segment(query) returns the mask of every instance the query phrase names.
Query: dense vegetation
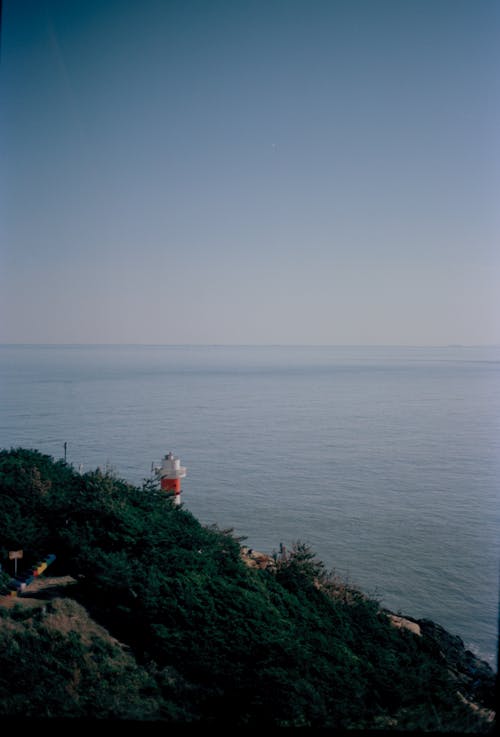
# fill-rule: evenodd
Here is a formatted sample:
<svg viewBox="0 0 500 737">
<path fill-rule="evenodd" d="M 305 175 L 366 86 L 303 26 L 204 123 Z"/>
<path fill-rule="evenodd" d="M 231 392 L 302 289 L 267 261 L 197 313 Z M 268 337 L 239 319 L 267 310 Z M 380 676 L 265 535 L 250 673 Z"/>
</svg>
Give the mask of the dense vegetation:
<svg viewBox="0 0 500 737">
<path fill-rule="evenodd" d="M 225 724 L 233 726 L 293 726 L 478 731 L 492 728 L 457 693 L 457 687 L 433 642 L 392 626 L 377 602 L 331 576 L 306 545 L 297 543 L 288 555 L 275 555 L 275 565 L 264 569 L 251 568 L 243 562 L 241 542 L 231 532 L 204 526 L 182 506 L 176 506 L 149 481 L 138 489 L 108 473 L 76 474 L 70 465 L 34 451 L 20 449 L 0 452 L 0 560 L 5 571 L 9 565 L 8 551 L 23 549 L 25 565 L 55 552 L 51 574 L 70 575 L 79 582 L 70 589 L 74 601 L 58 599 L 36 611 L 18 606 L 0 609 L 0 716 L 32 715 L 160 720 L 173 724 Z M 82 636 L 81 618 L 89 615 L 127 648 L 98 635 Z M 56 623 L 80 620 L 81 632 Z M 483 706 L 490 706 L 491 693 L 486 690 Z"/>
</svg>

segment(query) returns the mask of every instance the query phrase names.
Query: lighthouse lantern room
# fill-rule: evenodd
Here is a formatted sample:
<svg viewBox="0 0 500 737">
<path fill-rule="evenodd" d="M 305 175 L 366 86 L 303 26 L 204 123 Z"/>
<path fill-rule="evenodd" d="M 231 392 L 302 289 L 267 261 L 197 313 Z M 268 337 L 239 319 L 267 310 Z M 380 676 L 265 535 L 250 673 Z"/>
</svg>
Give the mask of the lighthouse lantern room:
<svg viewBox="0 0 500 737">
<path fill-rule="evenodd" d="M 163 491 L 173 493 L 178 501 L 181 491 L 181 479 L 185 477 L 187 472 L 187 468 L 180 465 L 180 459 L 169 452 L 165 456 L 160 467 L 156 469 L 160 479 L 160 486 Z"/>
</svg>

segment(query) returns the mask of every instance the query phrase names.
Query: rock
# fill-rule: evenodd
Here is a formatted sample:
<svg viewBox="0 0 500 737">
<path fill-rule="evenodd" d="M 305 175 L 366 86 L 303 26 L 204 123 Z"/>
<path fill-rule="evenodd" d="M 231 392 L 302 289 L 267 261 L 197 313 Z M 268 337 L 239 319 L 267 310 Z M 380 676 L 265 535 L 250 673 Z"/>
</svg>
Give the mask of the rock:
<svg viewBox="0 0 500 737">
<path fill-rule="evenodd" d="M 275 566 L 275 559 L 268 555 L 243 546 L 241 552 L 243 561 L 250 567 L 263 569 Z"/>
<path fill-rule="evenodd" d="M 399 628 L 404 628 L 409 630 L 413 632 L 418 636 L 422 636 L 420 625 L 416 622 L 406 618 L 392 614 L 388 614 L 389 618 L 393 625 Z"/>
<path fill-rule="evenodd" d="M 417 620 L 423 637 L 431 641 L 438 649 L 439 655 L 447 664 L 450 674 L 456 681 L 458 690 L 467 701 L 488 709 L 495 709 L 495 698 L 496 676 L 489 664 L 481 660 L 465 647 L 463 640 L 458 635 L 453 635 L 440 625 L 428 619 Z"/>
</svg>

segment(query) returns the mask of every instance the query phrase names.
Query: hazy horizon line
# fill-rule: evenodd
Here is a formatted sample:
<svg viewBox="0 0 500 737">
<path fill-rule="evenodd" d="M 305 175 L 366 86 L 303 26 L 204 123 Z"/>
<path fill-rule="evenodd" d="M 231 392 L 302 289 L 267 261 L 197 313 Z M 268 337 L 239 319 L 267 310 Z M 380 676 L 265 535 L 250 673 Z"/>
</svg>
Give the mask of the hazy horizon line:
<svg viewBox="0 0 500 737">
<path fill-rule="evenodd" d="M 127 342 L 0 342 L 0 347 L 125 347 L 182 347 L 187 348 L 191 347 L 226 348 L 284 348 L 288 347 L 305 348 L 323 348 L 331 347 L 346 348 L 367 347 L 380 348 L 384 347 L 391 348 L 499 348 L 500 343 L 479 343 L 469 344 L 452 342 L 448 343 L 316 343 L 219 343 L 215 342 L 199 343 L 171 343 Z"/>
</svg>

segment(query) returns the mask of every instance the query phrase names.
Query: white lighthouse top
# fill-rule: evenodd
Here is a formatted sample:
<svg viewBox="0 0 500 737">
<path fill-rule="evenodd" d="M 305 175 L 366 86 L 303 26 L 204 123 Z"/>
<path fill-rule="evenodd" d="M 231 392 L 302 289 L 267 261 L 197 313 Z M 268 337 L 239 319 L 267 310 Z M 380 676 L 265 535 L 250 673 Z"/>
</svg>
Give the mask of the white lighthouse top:
<svg viewBox="0 0 500 737">
<path fill-rule="evenodd" d="M 187 471 L 186 467 L 182 467 L 180 464 L 180 459 L 170 452 L 165 455 L 162 461 L 160 472 L 160 476 L 168 479 L 183 478 L 186 476 Z"/>
</svg>

